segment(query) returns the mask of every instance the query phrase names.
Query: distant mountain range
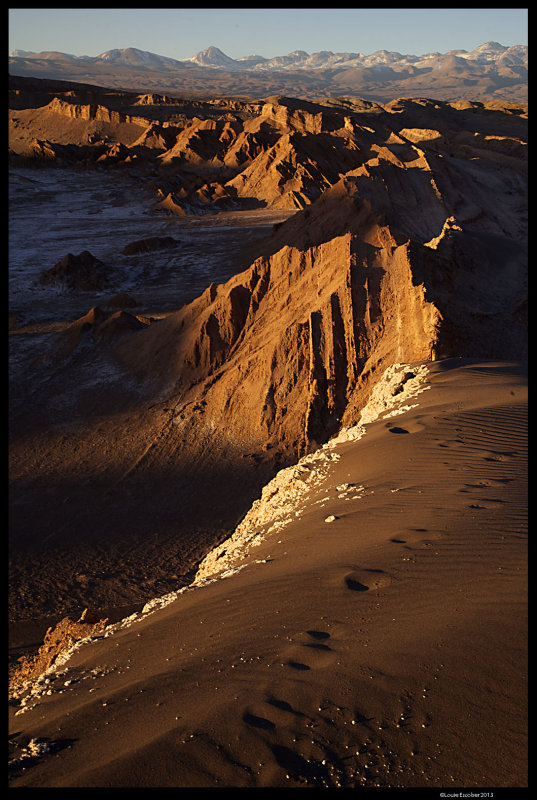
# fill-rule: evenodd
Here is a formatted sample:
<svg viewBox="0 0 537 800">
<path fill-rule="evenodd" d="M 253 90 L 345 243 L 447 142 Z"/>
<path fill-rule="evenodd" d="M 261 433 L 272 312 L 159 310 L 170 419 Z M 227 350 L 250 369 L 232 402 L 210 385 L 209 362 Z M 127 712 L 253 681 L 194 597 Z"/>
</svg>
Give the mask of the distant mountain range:
<svg viewBox="0 0 537 800">
<path fill-rule="evenodd" d="M 245 56 L 236 60 L 229 57 L 216 47 L 211 46 L 186 61 L 203 66 L 223 69 L 242 70 L 300 70 L 345 69 L 360 67 L 372 68 L 386 66 L 413 66 L 417 68 L 435 67 L 450 57 L 472 61 L 480 64 L 515 65 L 527 67 L 528 48 L 524 46 L 505 47 L 496 42 L 488 42 L 469 52 L 462 50 L 453 50 L 443 55 L 438 52 L 428 53 L 424 55 L 404 55 L 398 52 L 380 50 L 370 55 L 349 52 L 335 53 L 328 51 L 322 51 L 310 54 L 299 49 L 287 55 L 268 58 L 258 55 Z"/>
<path fill-rule="evenodd" d="M 382 49 L 367 56 L 361 53 L 322 51 L 310 54 L 301 50 L 270 58 L 259 55 L 248 55 L 234 60 L 217 47 L 211 46 L 184 61 L 133 48 L 113 49 L 96 56 L 77 56 L 55 51 L 35 52 L 15 50 L 10 54 L 9 67 L 11 74 L 17 75 L 98 83 L 115 88 L 145 88 L 155 91 L 247 94 L 286 93 L 313 96 L 359 93 L 366 98 L 382 100 L 416 93 L 447 100 L 460 98 L 479 99 L 483 96 L 517 100 L 527 99 L 528 47 L 523 45 L 507 47 L 495 42 L 487 42 L 471 51 L 453 50 L 446 53 L 432 52 L 421 55 L 411 55 Z"/>
<path fill-rule="evenodd" d="M 183 61 L 132 48 L 110 50 L 96 56 L 77 56 L 51 51 L 37 53 L 23 50 L 13 50 L 9 56 L 17 59 L 22 58 L 34 61 L 45 60 L 73 60 L 89 63 L 105 62 L 133 66 L 165 67 L 188 64 L 227 70 L 300 70 L 346 69 L 358 67 L 413 66 L 417 68 L 437 67 L 449 58 L 462 59 L 480 64 L 494 64 L 507 67 L 518 66 L 527 68 L 528 48 L 522 45 L 507 47 L 495 42 L 487 42 L 471 51 L 451 50 L 444 54 L 434 52 L 423 55 L 404 55 L 398 52 L 379 50 L 370 55 L 359 53 L 322 51 L 310 54 L 300 49 L 286 55 L 267 58 L 260 55 L 249 55 L 234 60 L 217 47 L 211 46 Z"/>
</svg>

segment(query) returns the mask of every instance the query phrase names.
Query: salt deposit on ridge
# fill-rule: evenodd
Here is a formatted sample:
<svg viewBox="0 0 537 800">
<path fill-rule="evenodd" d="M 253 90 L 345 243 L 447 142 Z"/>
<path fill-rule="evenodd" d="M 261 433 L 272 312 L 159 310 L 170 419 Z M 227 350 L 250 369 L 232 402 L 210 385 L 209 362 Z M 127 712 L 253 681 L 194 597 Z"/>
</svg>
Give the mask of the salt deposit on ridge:
<svg viewBox="0 0 537 800">
<path fill-rule="evenodd" d="M 386 369 L 383 377 L 375 387 L 368 402 L 362 411 L 357 425 L 343 429 L 320 449 L 301 458 L 298 463 L 282 470 L 263 488 L 261 498 L 255 501 L 250 510 L 230 538 L 212 550 L 201 563 L 194 581 L 195 586 L 208 577 L 229 568 L 249 555 L 252 547 L 259 545 L 270 533 L 282 529 L 292 521 L 295 515 L 300 514 L 299 503 L 306 493 L 326 479 L 333 463 L 339 459 L 339 454 L 333 450 L 342 443 L 360 439 L 365 433 L 365 425 L 372 422 L 385 412 L 390 412 L 387 416 L 403 413 L 416 405 L 402 405 L 430 387 L 424 385 L 428 372 L 427 364 L 421 364 L 416 368 L 406 364 L 395 364 Z"/>
</svg>

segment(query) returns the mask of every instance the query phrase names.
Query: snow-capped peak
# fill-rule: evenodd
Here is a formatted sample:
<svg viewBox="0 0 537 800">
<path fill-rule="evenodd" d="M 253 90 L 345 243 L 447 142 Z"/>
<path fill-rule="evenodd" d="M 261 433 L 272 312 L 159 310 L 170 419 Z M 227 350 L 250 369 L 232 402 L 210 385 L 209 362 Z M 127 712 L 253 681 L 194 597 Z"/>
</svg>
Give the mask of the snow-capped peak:
<svg viewBox="0 0 537 800">
<path fill-rule="evenodd" d="M 17 57 L 24 58 L 24 57 L 36 55 L 35 51 L 29 51 L 18 49 L 13 49 L 9 54 L 10 57 Z"/>
<path fill-rule="evenodd" d="M 185 60 L 202 66 L 217 67 L 230 67 L 238 65 L 236 61 L 228 56 L 221 50 L 214 46 L 209 46 L 209 47 L 199 52 L 194 56 Z"/>
<path fill-rule="evenodd" d="M 258 54 L 252 54 L 245 56 L 241 57 L 236 60 L 243 62 L 261 62 L 266 61 L 269 59 L 265 57 Z"/>
</svg>

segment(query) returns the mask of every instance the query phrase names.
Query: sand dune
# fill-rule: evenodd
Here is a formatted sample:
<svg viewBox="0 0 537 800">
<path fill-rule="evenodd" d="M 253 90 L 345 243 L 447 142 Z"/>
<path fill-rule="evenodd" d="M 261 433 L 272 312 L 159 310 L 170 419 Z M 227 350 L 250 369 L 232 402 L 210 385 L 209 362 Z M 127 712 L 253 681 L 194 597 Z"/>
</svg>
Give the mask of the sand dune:
<svg viewBox="0 0 537 800">
<path fill-rule="evenodd" d="M 453 359 L 404 365 L 403 372 L 425 367 L 421 393 L 398 400 L 389 390 L 386 394 L 393 406 L 378 404 L 379 416 L 363 426 L 361 438 L 330 444 L 310 467 L 318 475 L 287 511 L 283 525 L 267 530 L 256 546 L 242 552 L 219 578 L 211 577 L 146 607 L 146 611 L 76 649 L 69 659 L 21 693 L 12 706 L 13 787 L 303 787 L 501 787 L 526 785 L 526 578 L 525 519 L 526 379 L 517 363 Z"/>
</svg>

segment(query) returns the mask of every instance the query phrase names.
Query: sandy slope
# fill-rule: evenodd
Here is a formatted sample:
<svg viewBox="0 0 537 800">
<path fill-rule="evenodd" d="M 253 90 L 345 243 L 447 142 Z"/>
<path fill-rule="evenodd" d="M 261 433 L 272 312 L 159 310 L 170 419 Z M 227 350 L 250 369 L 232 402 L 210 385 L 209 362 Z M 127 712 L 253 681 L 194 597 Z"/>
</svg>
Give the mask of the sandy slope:
<svg viewBox="0 0 537 800">
<path fill-rule="evenodd" d="M 325 448 L 320 477 L 296 497 L 295 516 L 266 535 L 230 576 L 191 588 L 81 648 L 44 683 L 35 684 L 28 701 L 15 700 L 11 709 L 13 787 L 258 787 L 345 786 L 526 787 L 526 711 L 526 377 L 520 364 L 451 359 L 427 364 L 429 389 L 407 403 L 408 410 L 367 423 L 363 437 Z"/>
</svg>

